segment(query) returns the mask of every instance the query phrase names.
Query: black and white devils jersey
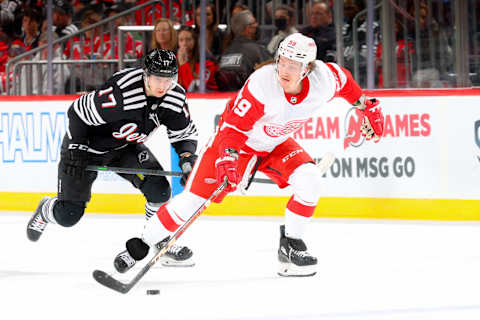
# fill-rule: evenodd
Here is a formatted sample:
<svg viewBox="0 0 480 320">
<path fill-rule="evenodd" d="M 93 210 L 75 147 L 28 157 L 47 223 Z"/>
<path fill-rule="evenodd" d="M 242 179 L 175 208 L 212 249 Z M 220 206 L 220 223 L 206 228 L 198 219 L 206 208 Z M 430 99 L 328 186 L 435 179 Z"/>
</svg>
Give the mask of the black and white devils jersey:
<svg viewBox="0 0 480 320">
<path fill-rule="evenodd" d="M 167 92 L 162 98 L 147 96 L 144 85 L 144 74 L 142 68 L 129 68 L 116 73 L 99 89 L 84 95 L 74 101 L 68 111 L 69 122 L 67 135 L 72 142 L 87 144 L 90 152 L 99 154 L 122 148 L 128 144 L 143 143 L 161 124 L 166 126 L 169 140 L 179 154 L 185 152 L 195 153 L 197 142 L 197 130 L 190 117 L 184 89 L 174 81 L 174 87 Z"/>
</svg>

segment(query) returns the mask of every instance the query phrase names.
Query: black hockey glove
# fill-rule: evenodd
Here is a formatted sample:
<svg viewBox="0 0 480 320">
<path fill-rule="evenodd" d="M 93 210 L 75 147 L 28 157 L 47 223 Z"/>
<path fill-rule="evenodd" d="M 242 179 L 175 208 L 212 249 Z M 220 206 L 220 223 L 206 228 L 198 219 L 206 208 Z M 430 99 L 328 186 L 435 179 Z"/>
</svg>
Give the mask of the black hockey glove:
<svg viewBox="0 0 480 320">
<path fill-rule="evenodd" d="M 180 156 L 179 163 L 179 167 L 181 168 L 183 175 L 181 178 L 180 183 L 183 187 L 185 184 L 192 169 L 198 157 L 196 155 L 192 154 L 188 154 L 184 156 Z"/>
<path fill-rule="evenodd" d="M 85 175 L 85 171 L 88 164 L 88 146 L 86 145 L 72 143 L 68 145 L 68 149 L 65 154 L 61 162 L 61 166 L 64 173 L 67 175 L 78 178 L 83 178 Z"/>
</svg>

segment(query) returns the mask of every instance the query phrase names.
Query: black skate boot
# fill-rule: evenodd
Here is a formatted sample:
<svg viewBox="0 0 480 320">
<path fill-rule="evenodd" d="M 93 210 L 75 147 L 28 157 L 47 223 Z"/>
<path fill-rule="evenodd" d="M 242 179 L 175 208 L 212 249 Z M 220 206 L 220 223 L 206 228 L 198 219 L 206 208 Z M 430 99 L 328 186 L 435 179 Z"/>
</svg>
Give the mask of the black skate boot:
<svg viewBox="0 0 480 320">
<path fill-rule="evenodd" d="M 115 258 L 114 261 L 114 266 L 116 270 L 120 273 L 124 273 L 129 270 L 136 264 L 136 260 L 129 254 L 127 250 L 120 252 Z"/>
<path fill-rule="evenodd" d="M 192 250 L 191 250 L 186 246 L 184 246 L 173 244 L 168 250 L 160 259 L 162 266 L 173 267 L 191 267 L 195 265 L 195 264 L 192 258 L 193 254 Z"/>
<path fill-rule="evenodd" d="M 281 276 L 312 276 L 316 274 L 317 259 L 309 254 L 306 250 L 308 250 L 303 240 L 285 237 L 285 225 L 280 225 L 280 246 L 278 252 L 278 257 L 280 264 L 278 274 Z"/>
<path fill-rule="evenodd" d="M 37 207 L 27 226 L 27 236 L 30 241 L 37 241 L 40 237 L 45 229 L 48 223 L 42 214 L 42 210 L 44 203 L 50 199 L 50 197 L 46 196 L 42 198 Z"/>
<path fill-rule="evenodd" d="M 120 273 L 124 273 L 132 268 L 136 263 L 136 261 L 140 261 L 147 256 L 149 251 L 149 247 L 142 239 L 138 238 L 130 238 L 126 243 L 126 250 L 121 252 L 115 257 L 114 262 L 114 266 L 116 270 Z"/>
</svg>

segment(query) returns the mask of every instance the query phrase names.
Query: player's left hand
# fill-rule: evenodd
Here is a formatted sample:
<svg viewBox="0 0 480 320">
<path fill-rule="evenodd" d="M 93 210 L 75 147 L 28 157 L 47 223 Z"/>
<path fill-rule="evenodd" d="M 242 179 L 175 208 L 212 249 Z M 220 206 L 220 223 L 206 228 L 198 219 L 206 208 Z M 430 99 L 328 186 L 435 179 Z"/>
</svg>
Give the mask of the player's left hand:
<svg viewBox="0 0 480 320">
<path fill-rule="evenodd" d="M 180 155 L 179 163 L 179 167 L 181 168 L 183 174 L 180 180 L 180 185 L 185 186 L 187 180 L 191 171 L 192 171 L 194 165 L 198 157 L 194 154 L 186 153 L 188 154 Z"/>
<path fill-rule="evenodd" d="M 361 127 L 362 136 L 366 137 L 367 141 L 373 139 L 375 143 L 379 142 L 381 137 L 383 134 L 384 121 L 384 117 L 379 106 L 379 101 L 374 98 L 369 99 L 365 99 L 363 112 L 364 116 Z"/>
</svg>

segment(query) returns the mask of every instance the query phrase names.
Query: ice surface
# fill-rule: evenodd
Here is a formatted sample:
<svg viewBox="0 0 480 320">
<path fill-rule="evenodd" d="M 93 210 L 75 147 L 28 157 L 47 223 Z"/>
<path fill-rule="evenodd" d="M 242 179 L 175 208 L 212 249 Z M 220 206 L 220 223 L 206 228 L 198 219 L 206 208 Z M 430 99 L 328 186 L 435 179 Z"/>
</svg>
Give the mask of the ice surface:
<svg viewBox="0 0 480 320">
<path fill-rule="evenodd" d="M 50 224 L 37 244 L 26 239 L 25 228 L 31 213 L 14 212 L 0 212 L 0 319 L 86 319 L 90 320 L 111 319 L 190 319 L 267 320 L 344 319 L 420 319 L 451 320 L 480 319 L 480 223 L 451 223 L 316 219 L 311 223 L 306 239 L 309 250 L 320 259 L 317 276 L 306 278 L 282 278 L 276 275 L 277 264 L 276 256 L 281 218 L 224 218 L 202 217 L 192 225 L 180 242 L 193 248 L 196 266 L 192 268 L 171 268 L 155 267 L 125 296 L 97 284 L 90 275 L 94 269 L 113 271 L 112 261 L 129 237 L 141 234 L 144 218 L 140 215 L 86 215 L 78 225 L 67 229 Z M 146 289 L 160 289 L 160 295 L 146 295 Z"/>
</svg>

